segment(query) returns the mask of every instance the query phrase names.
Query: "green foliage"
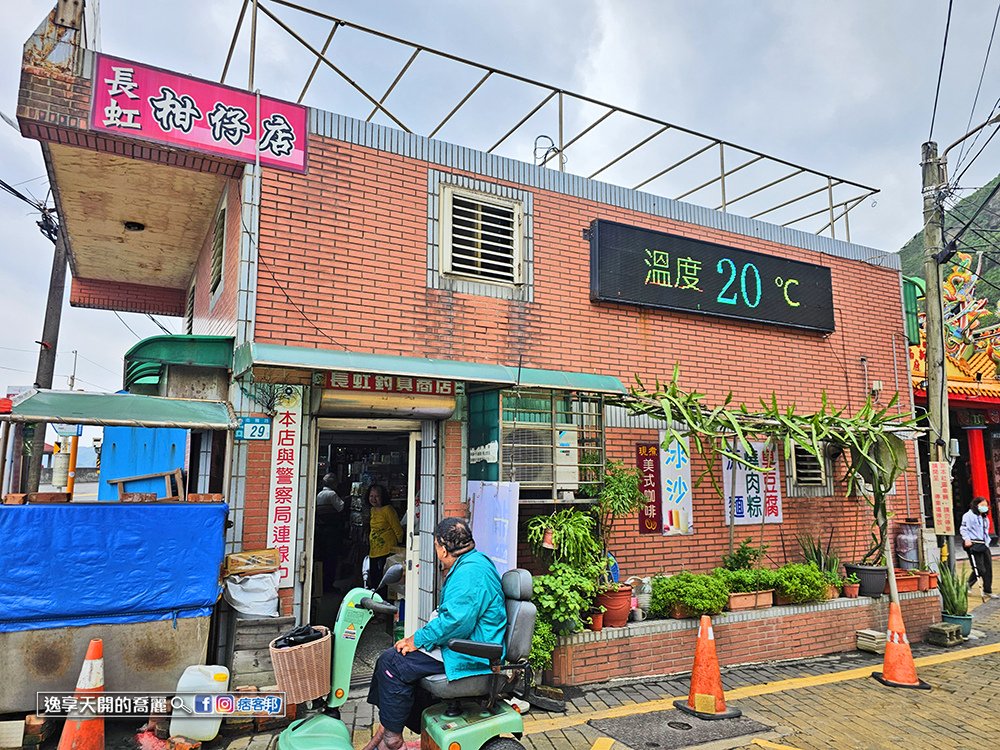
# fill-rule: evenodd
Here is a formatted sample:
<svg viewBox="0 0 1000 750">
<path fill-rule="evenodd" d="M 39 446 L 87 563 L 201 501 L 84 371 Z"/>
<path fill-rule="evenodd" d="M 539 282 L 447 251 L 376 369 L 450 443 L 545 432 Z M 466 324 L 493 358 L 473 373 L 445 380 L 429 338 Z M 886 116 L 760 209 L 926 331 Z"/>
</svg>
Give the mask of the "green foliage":
<svg viewBox="0 0 1000 750">
<path fill-rule="evenodd" d="M 535 623 L 528 660 L 537 673 L 551 666 L 553 652 L 557 644 L 557 638 L 549 621 L 538 618 Z"/>
<path fill-rule="evenodd" d="M 553 563 L 548 574 L 534 577 L 534 593 L 533 600 L 538 610 L 538 619 L 546 621 L 558 632 L 575 632 L 583 629 L 582 615 L 590 610 L 597 593 L 599 574 L 596 562 L 578 567 L 563 563 Z"/>
<path fill-rule="evenodd" d="M 604 471 L 603 452 L 595 451 L 581 450 L 579 461 L 579 488 L 576 492 L 578 496 L 589 498 L 597 497 L 602 487 L 602 478 Z"/>
<path fill-rule="evenodd" d="M 608 461 L 605 472 L 603 486 L 598 494 L 595 506 L 601 537 L 606 552 L 615 521 L 635 513 L 644 507 L 646 501 L 640 489 L 641 476 L 637 468 L 625 466 L 623 461 Z"/>
<path fill-rule="evenodd" d="M 853 573 L 849 573 L 842 579 L 842 584 L 848 584 L 852 585 L 859 584 L 860 580 L 858 576 Z"/>
<path fill-rule="evenodd" d="M 762 568 L 732 570 L 724 568 L 716 568 L 712 574 L 724 583 L 730 593 L 743 593 L 768 590 L 775 587 L 776 571 Z"/>
<path fill-rule="evenodd" d="M 939 572 L 939 590 L 941 595 L 943 612 L 950 615 L 963 616 L 968 614 L 968 588 L 966 584 L 968 574 L 964 566 L 954 575 L 947 565 L 941 565 Z"/>
<path fill-rule="evenodd" d="M 839 588 L 843 584 L 843 580 L 841 579 L 836 571 L 829 570 L 825 571 L 821 571 L 828 585 Z"/>
<path fill-rule="evenodd" d="M 801 603 L 825 600 L 830 583 L 824 573 L 811 563 L 794 563 L 783 566 L 776 571 L 775 587 L 777 592 L 794 603 Z"/>
<path fill-rule="evenodd" d="M 672 607 L 678 604 L 682 605 L 694 615 L 708 614 L 713 615 L 722 612 L 728 601 L 728 589 L 723 581 L 712 575 L 699 575 L 687 572 L 682 572 L 668 577 L 657 577 L 653 579 L 650 613 L 653 617 L 668 617 Z"/>
<path fill-rule="evenodd" d="M 836 574 L 839 572 L 840 564 L 839 556 L 831 549 L 833 530 L 831 529 L 825 548 L 822 540 L 809 534 L 805 534 L 798 537 L 798 542 L 806 563 L 814 563 L 820 571 Z"/>
<path fill-rule="evenodd" d="M 537 555 L 543 551 L 542 542 L 547 529 L 552 529 L 554 549 L 552 555 L 555 562 L 580 566 L 599 557 L 602 548 L 597 537 L 597 521 L 592 514 L 571 508 L 564 508 L 550 515 L 532 517 L 527 524 L 527 541 Z"/>
<path fill-rule="evenodd" d="M 685 437 L 704 459 L 698 483 L 709 477 L 719 498 L 725 498 L 716 470 L 720 455 L 756 471 L 772 470 L 758 465 L 749 440 L 763 438 L 775 445 L 783 445 L 785 459 L 790 460 L 795 445 L 821 461 L 825 460 L 824 445 L 839 445 L 847 463 L 846 480 L 847 494 L 851 495 L 865 483 L 871 490 L 863 493 L 872 510 L 872 545 L 863 557 L 863 561 L 878 558 L 889 526 L 886 496 L 896 477 L 905 467 L 906 449 L 896 432 L 919 430 L 917 420 L 898 410 L 898 393 L 878 408 L 869 398 L 854 415 L 847 415 L 844 408 L 832 407 L 823 392 L 819 410 L 812 413 L 798 413 L 794 405 L 780 407 L 774 393 L 769 399 L 761 398 L 759 409 L 735 403 L 731 392 L 717 405 L 708 405 L 705 394 L 685 391 L 680 386 L 679 367 L 675 367 L 670 382 L 647 389 L 638 378 L 629 395 L 616 400 L 632 413 L 649 415 L 659 420 L 666 445 L 675 440 L 683 446 Z"/>
<path fill-rule="evenodd" d="M 763 543 L 757 547 L 752 544 L 752 538 L 748 537 L 741 542 L 739 547 L 731 553 L 723 555 L 722 560 L 723 569 L 732 570 L 742 570 L 754 568 L 764 556 L 769 546 Z"/>
</svg>

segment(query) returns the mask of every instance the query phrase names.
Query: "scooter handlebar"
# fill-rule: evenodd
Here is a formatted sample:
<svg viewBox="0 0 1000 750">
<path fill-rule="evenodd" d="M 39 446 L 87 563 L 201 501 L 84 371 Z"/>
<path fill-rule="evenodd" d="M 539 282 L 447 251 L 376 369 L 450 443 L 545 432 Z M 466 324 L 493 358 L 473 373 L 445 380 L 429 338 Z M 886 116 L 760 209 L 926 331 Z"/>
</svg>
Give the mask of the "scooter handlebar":
<svg viewBox="0 0 1000 750">
<path fill-rule="evenodd" d="M 360 600 L 359 605 L 363 608 L 378 614 L 394 614 L 398 611 L 396 605 L 386 602 L 379 602 L 369 597 L 365 597 Z"/>
</svg>

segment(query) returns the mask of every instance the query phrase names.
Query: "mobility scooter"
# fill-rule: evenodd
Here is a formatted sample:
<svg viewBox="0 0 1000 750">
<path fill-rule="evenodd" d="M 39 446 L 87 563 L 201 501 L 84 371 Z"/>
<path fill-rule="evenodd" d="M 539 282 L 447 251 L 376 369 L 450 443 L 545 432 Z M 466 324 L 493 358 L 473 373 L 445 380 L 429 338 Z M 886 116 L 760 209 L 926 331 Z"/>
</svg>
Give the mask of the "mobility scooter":
<svg viewBox="0 0 1000 750">
<path fill-rule="evenodd" d="M 464 640 L 451 640 L 448 647 L 457 652 L 488 659 L 493 672 L 450 681 L 443 674 L 421 679 L 420 688 L 439 702 L 423 711 L 421 726 L 421 750 L 518 750 L 524 748 L 520 741 L 524 729 L 521 715 L 502 698 L 510 693 L 523 676 L 530 681 L 530 667 L 527 662 L 537 610 L 532 602 L 532 577 L 525 569 L 514 569 L 501 576 L 507 614 L 507 626 L 503 646 Z M 340 707 L 347 701 L 356 648 L 364 629 L 376 614 L 394 614 L 397 608 L 370 589 L 354 588 L 345 598 L 340 607 L 332 635 L 332 683 L 325 707 L 314 715 L 294 722 L 279 735 L 278 750 L 353 750 L 351 734 L 340 718 Z M 376 591 L 402 578 L 402 566 L 394 565 L 387 570 Z"/>
</svg>

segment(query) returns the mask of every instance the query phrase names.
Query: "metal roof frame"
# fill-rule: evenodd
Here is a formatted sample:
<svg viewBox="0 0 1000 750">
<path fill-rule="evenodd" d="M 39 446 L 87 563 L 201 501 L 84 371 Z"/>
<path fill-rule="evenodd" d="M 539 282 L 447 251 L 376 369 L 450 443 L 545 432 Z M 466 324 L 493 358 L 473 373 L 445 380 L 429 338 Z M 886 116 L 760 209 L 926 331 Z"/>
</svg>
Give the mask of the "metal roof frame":
<svg viewBox="0 0 1000 750">
<path fill-rule="evenodd" d="M 697 148 L 667 165 L 652 164 L 651 174 L 633 185 L 634 190 L 651 184 L 705 154 L 718 154 L 711 166 L 700 160 L 702 178 L 683 188 L 673 199 L 694 198 L 700 204 L 727 213 L 734 204 L 771 192 L 768 201 L 748 217 L 757 219 L 808 200 L 806 212 L 780 224 L 788 228 L 818 218 L 823 224 L 813 231 L 836 239 L 840 225 L 844 239 L 850 242 L 849 212 L 880 189 L 825 173 L 660 119 L 373 29 L 288 0 L 243 0 L 220 80 L 225 82 L 249 9 L 250 25 L 248 87 L 253 89 L 258 18 L 261 13 L 316 57 L 296 101 L 302 103 L 321 65 L 334 72 L 367 100 L 372 107 L 365 120 L 369 122 L 379 113 L 406 133 L 413 133 L 400 113 L 390 109 L 387 102 L 398 89 L 414 62 L 423 54 L 446 62 L 475 72 L 475 82 L 424 136 L 434 138 L 460 110 L 466 109 L 490 78 L 499 78 L 539 90 L 542 99 L 492 144 L 460 143 L 492 154 L 507 142 L 554 99 L 558 106 L 553 144 L 536 162 L 546 167 L 553 159 L 561 172 L 565 167 L 565 154 L 572 149 L 581 149 L 583 138 L 613 117 L 649 125 L 653 130 L 637 141 L 616 145 L 603 165 L 586 176 L 592 180 L 631 157 L 650 157 L 642 149 L 662 137 L 677 134 L 697 140 Z M 341 28 L 399 45 L 409 51 L 409 56 L 385 89 L 372 93 L 330 58 L 330 47 Z M 332 24 L 322 48 L 315 48 L 269 6 L 278 6 Z M 727 193 L 727 179 L 757 164 L 781 167 L 782 175 L 763 174 L 751 187 L 734 196 Z M 599 107 L 604 111 L 571 135 L 566 133 L 566 106 L 573 103 Z M 797 192 L 777 192 L 799 177 L 808 184 Z M 495 121 L 498 109 L 484 104 L 484 115 Z M 600 145 L 589 144 L 595 151 L 607 142 L 603 137 Z M 718 198 L 711 197 L 717 187 Z"/>
</svg>

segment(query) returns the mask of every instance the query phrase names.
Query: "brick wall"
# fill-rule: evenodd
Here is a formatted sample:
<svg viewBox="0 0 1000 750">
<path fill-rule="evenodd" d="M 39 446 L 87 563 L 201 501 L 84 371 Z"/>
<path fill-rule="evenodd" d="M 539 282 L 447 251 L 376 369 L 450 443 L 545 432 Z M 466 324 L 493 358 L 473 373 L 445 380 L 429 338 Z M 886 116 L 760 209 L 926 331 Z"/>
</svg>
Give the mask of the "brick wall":
<svg viewBox="0 0 1000 750">
<path fill-rule="evenodd" d="M 838 599 L 827 603 L 723 615 L 713 618 L 713 627 L 720 666 L 803 658 L 853 650 L 856 646 L 855 630 L 862 629 L 886 630 L 888 616 L 888 597 L 877 599 Z M 698 619 L 656 621 L 633 624 L 628 627 L 581 634 L 562 639 L 554 654 L 553 678 L 556 685 L 579 685 L 617 678 L 675 674 L 691 670 L 697 633 Z M 936 592 L 900 594 L 902 612 L 909 640 L 917 643 L 925 638 L 930 624 L 940 621 L 940 599 Z"/>
<path fill-rule="evenodd" d="M 183 316 L 186 302 L 184 291 L 147 285 L 123 283 L 73 277 L 71 281 L 70 294 L 70 304 L 76 307 L 159 314 L 173 316 Z"/>
<path fill-rule="evenodd" d="M 226 187 L 225 197 L 226 217 L 226 232 L 223 256 L 222 283 L 216 294 L 211 294 L 211 261 L 215 222 L 214 214 L 202 244 L 192 277 L 195 287 L 193 333 L 199 335 L 235 336 L 237 315 L 237 296 L 239 284 L 239 262 L 242 221 L 239 180 L 228 180 Z"/>
<path fill-rule="evenodd" d="M 667 379 L 678 362 L 683 387 L 704 392 L 715 403 L 729 390 L 750 406 L 775 391 L 781 404 L 795 403 L 801 411 L 817 408 L 824 389 L 831 403 L 854 411 L 864 402 L 866 383 L 860 357 L 865 357 L 870 379 L 907 387 L 898 271 L 635 212 L 533 187 L 534 302 L 526 303 L 427 288 L 428 169 L 443 169 L 418 160 L 317 136 L 310 136 L 310 173 L 303 175 L 265 170 L 262 189 L 260 262 L 275 274 L 258 273 L 256 341 L 396 355 L 473 361 L 613 375 L 630 384 L 636 374 L 648 382 Z M 589 243 L 581 234 L 596 217 L 827 266 L 831 269 L 837 330 L 827 336 L 791 329 L 589 300 Z M 693 536 L 638 536 L 636 519 L 621 521 L 611 543 L 625 575 L 708 569 L 717 565 L 728 540 L 721 504 L 707 482 L 695 492 Z M 845 498 L 813 499 L 784 498 L 785 524 L 768 526 L 763 533 L 774 565 L 798 558 L 797 534 L 834 532 L 834 544 L 845 560 L 857 559 L 868 536 L 869 512 L 863 500 Z M 448 423 L 445 436 L 443 497 L 446 513 L 463 512 L 459 424 Z M 656 439 L 653 430 L 608 430 L 609 457 L 632 460 L 634 441 Z M 915 476 L 900 481 L 892 507 L 904 512 L 908 493 L 912 512 L 917 510 Z M 737 539 L 759 536 L 757 525 L 737 528 Z M 879 316 L 869 314 L 873 299 L 878 301 Z"/>
</svg>

